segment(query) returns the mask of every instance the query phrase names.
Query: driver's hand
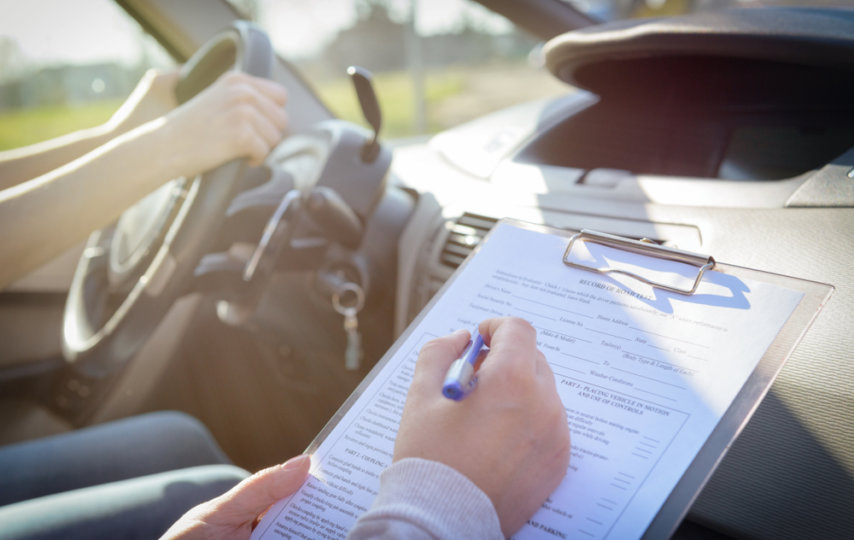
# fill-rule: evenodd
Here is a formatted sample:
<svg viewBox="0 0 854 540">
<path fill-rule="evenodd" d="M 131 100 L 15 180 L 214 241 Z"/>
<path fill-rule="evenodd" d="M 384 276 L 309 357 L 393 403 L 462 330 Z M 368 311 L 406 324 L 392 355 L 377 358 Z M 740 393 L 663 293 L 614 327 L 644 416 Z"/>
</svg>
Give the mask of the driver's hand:
<svg viewBox="0 0 854 540">
<path fill-rule="evenodd" d="M 261 164 L 268 154 L 283 138 L 287 125 L 287 118 L 284 108 L 287 97 L 286 89 L 278 83 L 239 72 L 227 72 L 206 89 L 164 117 L 164 136 L 169 138 L 174 176 L 192 176 L 211 169 L 235 158 L 247 157 L 252 166 Z"/>
<path fill-rule="evenodd" d="M 274 503 L 292 494 L 300 487 L 307 477 L 310 465 L 310 456 L 302 455 L 291 459 L 282 465 L 275 466 L 258 472 L 245 480 L 221 496 L 194 507 L 181 517 L 161 538 L 172 540 L 215 540 L 248 539 L 253 528 L 267 509 Z"/>
<path fill-rule="evenodd" d="M 489 319 L 480 324 L 479 330 L 490 350 L 479 370 L 477 387 L 464 401 L 456 402 L 443 397 L 441 389 L 448 367 L 461 353 L 469 338 L 467 331 L 431 341 L 422 348 L 404 409 L 394 451 L 394 462 L 410 456 L 438 461 L 452 467 L 466 476 L 485 492 L 494 505 L 505 537 L 515 533 L 536 511 L 564 477 L 569 463 L 570 440 L 565 411 L 557 393 L 553 374 L 543 355 L 536 347 L 536 332 L 525 320 L 514 318 Z"/>
<path fill-rule="evenodd" d="M 167 71 L 149 69 L 140 80 L 133 91 L 118 110 L 113 114 L 107 125 L 115 136 L 123 133 L 137 126 L 166 114 L 177 106 L 175 95 L 175 89 L 179 76 L 178 68 Z"/>
</svg>

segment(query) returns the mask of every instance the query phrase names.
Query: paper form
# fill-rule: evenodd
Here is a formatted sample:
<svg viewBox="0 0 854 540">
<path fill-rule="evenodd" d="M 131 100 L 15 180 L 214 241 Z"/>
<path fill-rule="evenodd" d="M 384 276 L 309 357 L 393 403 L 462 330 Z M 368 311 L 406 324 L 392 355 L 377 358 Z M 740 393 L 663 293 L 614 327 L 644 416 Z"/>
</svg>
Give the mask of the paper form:
<svg viewBox="0 0 854 540">
<path fill-rule="evenodd" d="M 440 297 L 313 454 L 312 476 L 295 495 L 275 505 L 254 532 L 252 538 L 343 538 L 358 516 L 370 506 L 379 486 L 379 473 L 391 463 L 394 441 L 418 352 L 425 341 L 461 328 L 473 330 L 482 319 L 511 315 L 527 319 L 538 331 L 538 345 L 552 367 L 571 433 L 571 461 L 563 482 L 514 539 L 595 538 L 636 538 L 642 535 L 801 298 L 801 292 L 715 272 L 707 273 L 695 295 L 684 296 L 565 266 L 561 257 L 569 239 L 500 223 Z M 617 251 L 587 242 L 577 255 L 595 260 L 619 259 L 625 265 L 654 266 L 660 272 L 688 273 L 682 265 Z"/>
</svg>

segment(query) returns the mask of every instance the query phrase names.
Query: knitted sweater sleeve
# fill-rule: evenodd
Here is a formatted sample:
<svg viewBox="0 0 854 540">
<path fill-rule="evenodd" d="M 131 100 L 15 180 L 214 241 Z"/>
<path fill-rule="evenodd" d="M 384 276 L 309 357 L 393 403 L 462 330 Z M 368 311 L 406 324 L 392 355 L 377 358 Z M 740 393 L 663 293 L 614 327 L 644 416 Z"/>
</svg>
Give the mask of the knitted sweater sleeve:
<svg viewBox="0 0 854 540">
<path fill-rule="evenodd" d="M 360 517 L 349 533 L 348 540 L 358 540 L 382 538 L 433 539 L 499 539 L 503 538 L 495 509 L 486 494 L 465 476 L 449 466 L 433 461 L 417 458 L 407 458 L 394 463 L 380 475 L 380 490 L 370 509 Z"/>
</svg>

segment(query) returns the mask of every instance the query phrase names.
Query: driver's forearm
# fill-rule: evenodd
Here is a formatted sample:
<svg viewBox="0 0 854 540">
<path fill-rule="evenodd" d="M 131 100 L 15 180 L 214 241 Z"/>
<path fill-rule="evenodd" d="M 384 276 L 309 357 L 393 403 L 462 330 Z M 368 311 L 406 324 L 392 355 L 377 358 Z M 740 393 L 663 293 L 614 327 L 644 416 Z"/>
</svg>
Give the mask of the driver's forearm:
<svg viewBox="0 0 854 540">
<path fill-rule="evenodd" d="M 69 134 L 21 148 L 0 152 L 0 191 L 46 174 L 80 157 L 107 142 L 117 134 L 113 127 L 109 123 L 77 131 Z"/>
<path fill-rule="evenodd" d="M 174 149 L 170 149 L 170 137 L 163 135 L 163 119 L 150 122 L 114 139 L 77 159 L 44 175 L 0 192 L 0 229 L 5 237 L 0 244 L 0 289 L 52 259 L 85 238 L 87 234 L 112 222 L 126 209 L 165 182 L 177 175 L 180 168 L 180 156 L 174 156 Z"/>
</svg>

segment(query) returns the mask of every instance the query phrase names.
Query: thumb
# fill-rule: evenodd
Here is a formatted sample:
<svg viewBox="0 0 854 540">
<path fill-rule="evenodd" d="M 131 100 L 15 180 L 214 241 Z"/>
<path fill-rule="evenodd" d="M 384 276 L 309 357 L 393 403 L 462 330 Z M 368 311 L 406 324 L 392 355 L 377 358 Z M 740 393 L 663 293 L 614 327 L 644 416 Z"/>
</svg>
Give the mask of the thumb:
<svg viewBox="0 0 854 540">
<path fill-rule="evenodd" d="M 256 516 L 267 510 L 269 506 L 281 499 L 293 494 L 304 482 L 308 474 L 311 462 L 310 455 L 305 454 L 292 458 L 283 464 L 261 470 L 241 482 L 226 494 L 221 501 L 220 510 L 225 511 L 232 515 Z"/>
</svg>

